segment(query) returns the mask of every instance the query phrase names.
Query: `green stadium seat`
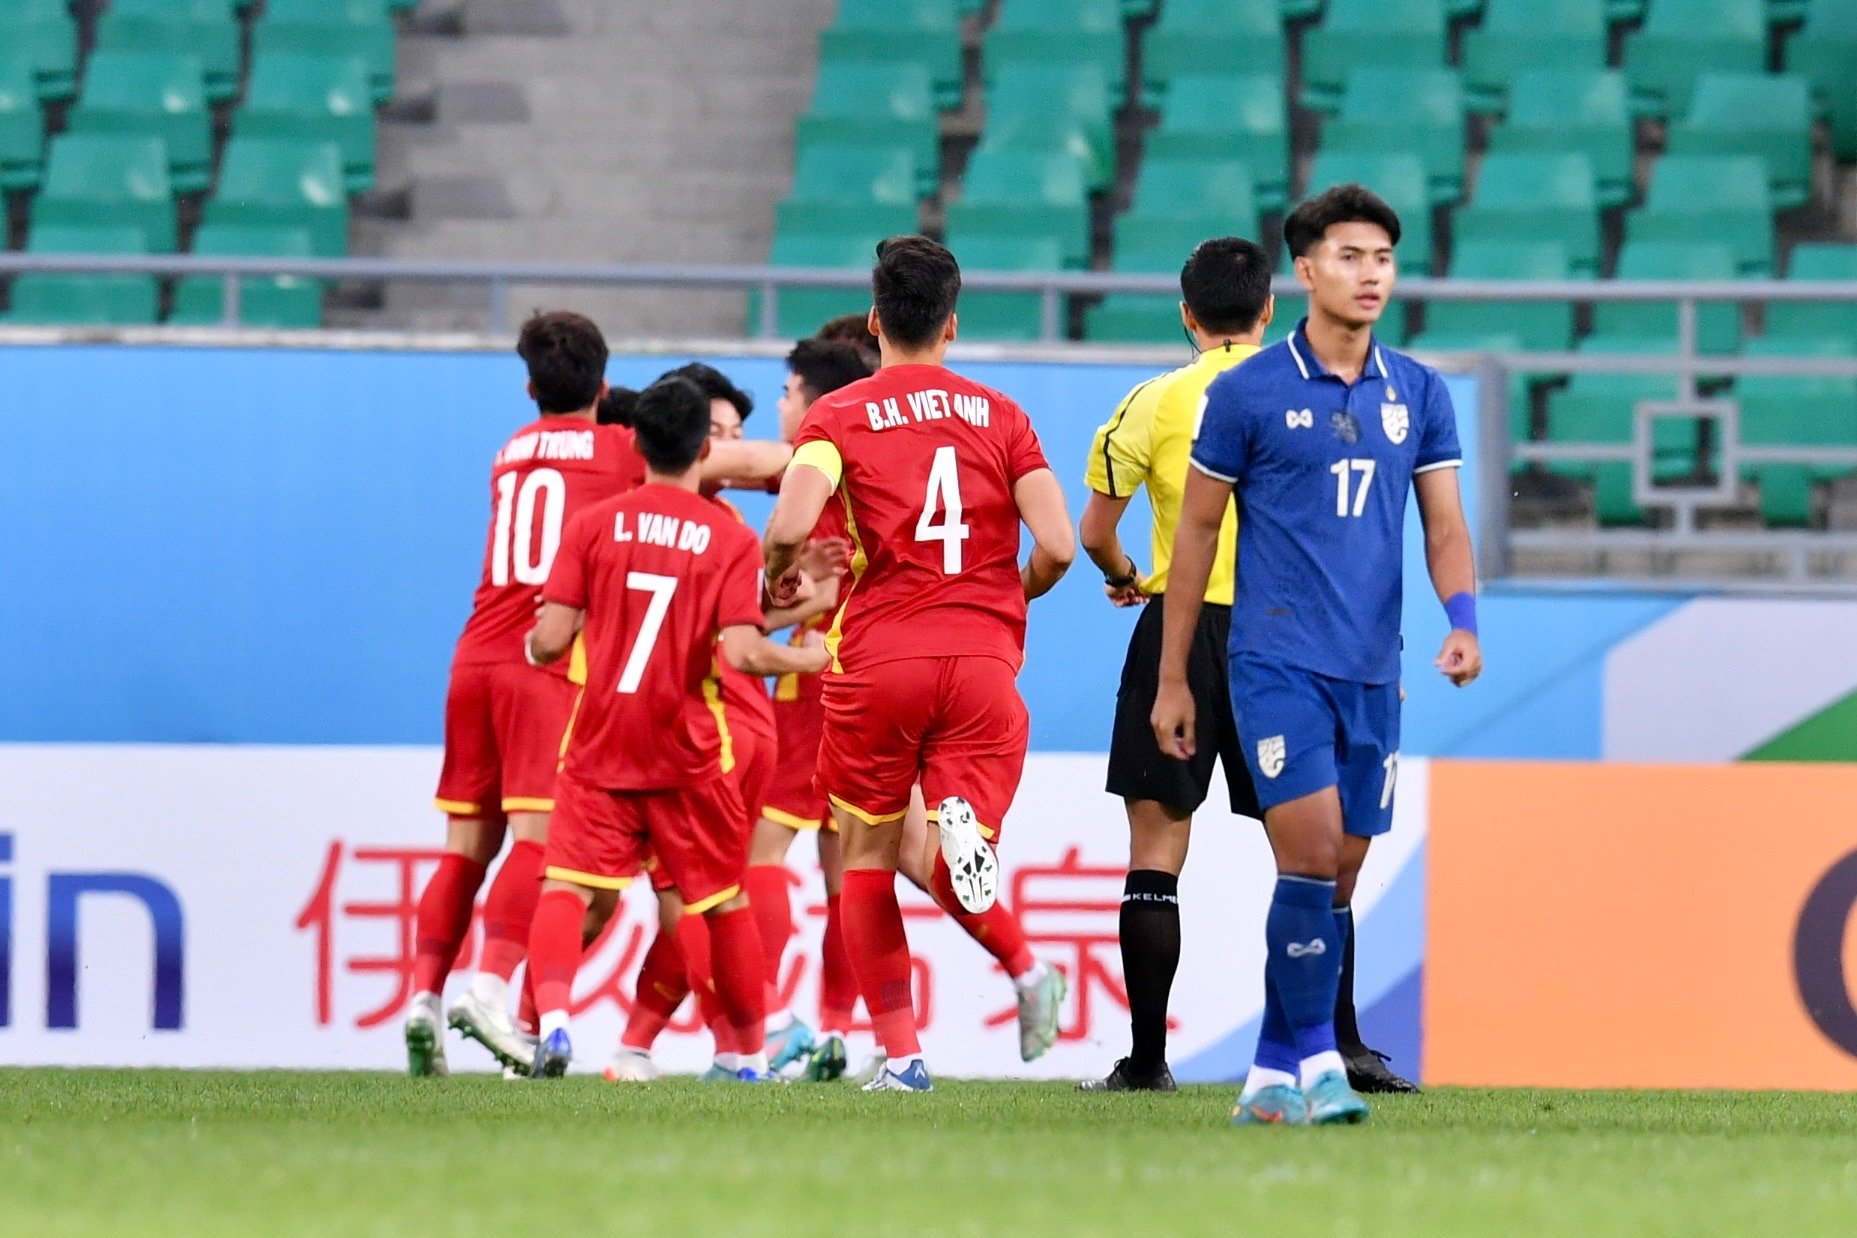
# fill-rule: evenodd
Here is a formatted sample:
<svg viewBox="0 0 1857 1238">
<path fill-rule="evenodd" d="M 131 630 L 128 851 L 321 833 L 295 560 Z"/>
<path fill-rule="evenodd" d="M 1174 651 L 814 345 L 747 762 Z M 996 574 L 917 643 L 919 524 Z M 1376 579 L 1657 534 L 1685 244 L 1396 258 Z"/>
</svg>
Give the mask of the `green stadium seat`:
<svg viewBox="0 0 1857 1238">
<path fill-rule="evenodd" d="M 1809 83 L 1804 77 L 1751 74 L 1704 74 L 1696 80 L 1687 114 L 1669 127 L 1666 151 L 1671 154 L 1706 155 L 1751 155 L 1761 159 L 1766 167 L 1771 205 L 1776 209 L 1788 209 L 1806 204 L 1812 193 L 1812 114 Z"/>
<path fill-rule="evenodd" d="M 0 193 L 36 188 L 42 178 L 45 137 L 45 122 L 32 63 L 24 57 L 0 56 Z"/>
<path fill-rule="evenodd" d="M 1270 73 L 1234 76 L 1184 76 L 1174 79 L 1167 90 L 1159 126 L 1147 136 L 1145 158 L 1228 157 L 1242 161 L 1252 173 L 1257 204 L 1264 211 L 1277 211 L 1288 201 L 1289 127 L 1282 79 Z"/>
<path fill-rule="evenodd" d="M 1574 306 L 1566 302 L 1428 301 L 1424 329 L 1413 345 L 1443 350 L 1442 339 L 1469 339 L 1481 335 L 1506 336 L 1515 340 L 1518 348 L 1533 351 L 1567 351 L 1573 346 Z M 1573 277 L 1564 248 L 1558 241 L 1511 239 L 1460 242 L 1453 254 L 1449 275 L 1459 279 L 1557 281 Z"/>
<path fill-rule="evenodd" d="M 1638 114 L 1667 118 L 1681 115 L 1688 107 L 1690 92 L 1697 77 L 1708 72 L 1760 73 L 1765 70 L 1767 34 L 1763 0 L 1655 0 L 1642 27 L 1627 38 L 1624 67 L 1633 92 L 1633 105 Z"/>
<path fill-rule="evenodd" d="M 1142 96 L 1148 106 L 1160 106 L 1174 82 L 1187 77 L 1226 76 L 1238 73 L 1265 75 L 1278 79 L 1277 94 L 1281 96 L 1285 62 L 1285 42 L 1277 0 L 1167 0 L 1154 27 L 1144 36 L 1142 47 Z"/>
<path fill-rule="evenodd" d="M 960 198 L 947 209 L 947 232 L 955 236 L 1055 237 L 1059 241 L 1065 267 L 1080 269 L 1088 266 L 1091 246 L 1088 189 L 1081 166 L 1068 154 L 989 150 L 976 150 L 967 167 Z"/>
<path fill-rule="evenodd" d="M 921 232 L 919 210 L 916 202 L 850 202 L 789 197 L 775 207 L 775 233 L 824 235 L 842 233 L 883 237 Z"/>
<path fill-rule="evenodd" d="M 1834 154 L 1841 163 L 1857 160 L 1857 73 L 1851 70 L 1857 63 L 1857 6 L 1842 0 L 1812 0 L 1802 28 L 1788 41 L 1785 60 L 1787 71 L 1805 76 L 1811 83 L 1818 102 L 1829 117 Z"/>
<path fill-rule="evenodd" d="M 1775 234 L 1764 163 L 1755 156 L 1668 154 L 1658 161 L 1653 171 L 1644 206 L 1627 217 L 1628 240 L 1680 242 L 1702 235 L 1727 243 L 1733 251 L 1740 271 L 1750 276 L 1768 275 L 1773 269 Z"/>
<path fill-rule="evenodd" d="M 1149 158 L 1143 161 L 1138 172 L 1129 216 L 1148 219 L 1188 217 L 1197 218 L 1215 217 L 1224 220 L 1226 234 L 1256 238 L 1260 231 L 1252 179 L 1248 167 L 1237 160 L 1209 158 Z"/>
<path fill-rule="evenodd" d="M 1620 251 L 1616 278 L 1623 280 L 1723 281 L 1738 278 L 1732 249 L 1718 241 L 1659 241 L 1628 241 Z M 1678 335 L 1678 307 L 1672 302 L 1612 302 L 1596 304 L 1592 315 L 1595 333 L 1654 340 L 1674 348 Z M 1729 353 L 1739 347 L 1740 308 L 1732 302 L 1711 302 L 1698 305 L 1698 348 L 1704 353 Z"/>
<path fill-rule="evenodd" d="M 1298 291 L 1276 295 L 1274 316 L 1265 336 L 1266 342 L 1275 342 L 1286 337 L 1308 312 L 1308 299 L 1306 293 Z M 1373 329 L 1374 338 L 1382 344 L 1398 347 L 1407 339 L 1407 303 L 1396 295 L 1385 306 L 1380 320 Z M 1294 278 L 1293 260 L 1285 249 L 1277 275 Z"/>
<path fill-rule="evenodd" d="M 239 137 L 227 144 L 217 187 L 206 208 L 205 222 L 209 224 L 302 228 L 310 235 L 314 254 L 323 257 L 341 257 L 347 252 L 348 204 L 344 188 L 341 152 L 334 144 L 275 139 Z"/>
<path fill-rule="evenodd" d="M 880 232 L 860 234 L 847 231 L 827 233 L 777 233 L 773 239 L 769 260 L 770 266 L 854 270 L 868 273 L 875 259 L 876 245 L 892 233 Z M 825 321 L 843 314 L 869 312 L 871 298 L 867 287 L 783 289 L 776 301 L 777 334 L 788 339 L 810 337 Z M 758 334 L 761 311 L 760 293 L 756 290 L 749 295 L 746 324 L 749 334 Z"/>
<path fill-rule="evenodd" d="M 1857 448 L 1857 379 L 1783 376 L 1746 376 L 1737 380 L 1729 396 L 1740 404 L 1740 442 L 1750 446 L 1791 446 L 1846 449 Z M 1770 526 L 1805 527 L 1811 522 L 1814 483 L 1831 482 L 1856 473 L 1851 467 L 1787 463 L 1744 466 L 1742 477 L 1758 485 L 1763 521 Z M 1764 357 L 1853 356 L 1853 342 L 1847 338 L 1807 341 L 1792 339 L 1758 339 L 1749 341 L 1744 354 Z"/>
<path fill-rule="evenodd" d="M 1597 276 L 1600 250 L 1599 206 L 1591 162 L 1582 153 L 1489 154 L 1483 161 L 1469 203 L 1452 218 L 1455 242 L 1506 239 L 1536 239 L 1557 241 L 1564 247 L 1573 275 Z"/>
<path fill-rule="evenodd" d="M 31 208 L 34 228 L 58 225 L 92 226 L 125 225 L 141 229 L 149 253 L 172 253 L 176 243 L 176 211 L 165 146 L 159 138 L 80 133 L 63 135 L 52 141 L 43 185 Z"/>
<path fill-rule="evenodd" d="M 1400 267 L 1409 274 L 1422 275 L 1431 271 L 1433 240 L 1431 204 L 1425 170 L 1417 156 L 1409 152 L 1386 153 L 1318 151 L 1311 170 L 1305 197 L 1336 185 L 1357 181 L 1383 198 L 1399 215 L 1403 233 L 1397 249 Z"/>
<path fill-rule="evenodd" d="M 236 117 L 235 132 L 238 136 L 334 143 L 342 152 L 345 188 L 351 193 L 365 192 L 375 184 L 377 133 L 370 82 L 364 64 L 352 58 L 281 52 L 255 59 L 244 103 Z"/>
<path fill-rule="evenodd" d="M 267 0 L 266 9 L 256 28 L 254 49 L 257 56 L 288 52 L 345 56 L 360 59 L 367 67 L 372 95 L 377 103 L 392 98 L 396 71 L 396 30 L 389 16 L 382 11 L 378 0 Z"/>
<path fill-rule="evenodd" d="M 7 322 L 22 325 L 147 325 L 156 322 L 159 292 L 155 277 L 144 275 L 66 275 L 47 272 L 21 275 L 14 282 Z M 73 225 L 35 224 L 28 238 L 27 252 L 39 254 L 74 254 L 123 255 L 147 253 L 146 238 L 140 229 L 132 225 Z"/>
<path fill-rule="evenodd" d="M 1765 335 L 1801 338 L 1835 338 L 1857 341 L 1857 302 L 1776 302 L 1767 303 L 1764 317 Z M 1819 242 L 1798 244 L 1792 250 L 1787 278 L 1793 280 L 1822 281 L 1857 281 L 1857 245 Z"/>
<path fill-rule="evenodd" d="M 1629 111 L 1628 92 L 1622 75 L 1615 70 L 1529 69 L 1516 75 L 1511 87 L 1506 120 L 1490 132 L 1488 149 L 1491 154 L 1580 153 L 1588 157 L 1596 177 L 1598 204 L 1602 207 L 1624 205 L 1634 194 L 1635 123 Z"/>
<path fill-rule="evenodd" d="M 964 340 L 987 342 L 1033 342 L 1042 337 L 1042 299 L 1039 293 L 963 288 L 957 308 L 959 336 Z M 1063 268 L 1062 248 L 1054 237 L 1012 237 L 983 234 L 965 237 L 950 232 L 949 241 L 965 272 L 1054 272 Z M 1061 337 L 1065 318 L 1062 313 L 1064 302 L 1059 300 Z"/>
<path fill-rule="evenodd" d="M 1566 387 L 1549 393 L 1546 406 L 1546 441 L 1561 444 L 1618 444 L 1634 442 L 1637 402 L 1647 400 L 1674 400 L 1678 393 L 1676 378 L 1663 375 L 1611 373 L 1574 373 Z M 1633 498 L 1632 467 L 1628 462 L 1565 461 L 1548 464 L 1548 471 L 1593 483 L 1597 520 L 1604 526 L 1642 526 L 1647 516 Z M 1652 475 L 1655 482 L 1671 482 L 1696 471 L 1697 445 L 1694 426 L 1680 419 L 1660 419 L 1652 430 Z M 1667 342 L 1637 337 L 1595 336 L 1582 340 L 1578 349 L 1581 353 L 1640 355 L 1670 352 Z"/>
<path fill-rule="evenodd" d="M 811 106 L 796 124 L 795 149 L 813 146 L 875 145 L 908 147 L 913 154 L 920 193 L 931 193 L 939 184 L 941 167 L 939 123 L 931 75 L 923 64 L 846 61 L 827 61 L 820 64 Z"/>
<path fill-rule="evenodd" d="M 1641 22 L 1648 6 L 1650 0 L 1606 0 L 1606 14 L 1608 22 L 1614 25 L 1625 25 Z"/>
<path fill-rule="evenodd" d="M 1481 25 L 1465 34 L 1462 63 L 1467 103 L 1472 112 L 1501 114 L 1517 77 L 1546 64 L 1563 73 L 1603 70 L 1607 65 L 1608 32 L 1604 0 L 1491 0 Z"/>
<path fill-rule="evenodd" d="M 1449 68 L 1367 67 L 1351 72 L 1344 87 L 1338 115 L 1322 127 L 1320 149 L 1361 153 L 1408 150 L 1418 155 L 1426 170 L 1430 202 L 1441 205 L 1459 201 L 1463 191 L 1466 140 L 1464 98 L 1457 73 Z"/>
<path fill-rule="evenodd" d="M 237 94 L 241 70 L 240 27 L 236 18 L 215 0 L 115 0 L 104 13 L 98 31 L 98 48 L 116 51 L 195 56 L 202 63 L 204 95 L 211 102 L 227 101 Z"/>
<path fill-rule="evenodd" d="M 1330 0 L 1321 24 L 1307 32 L 1303 47 L 1301 100 L 1304 106 L 1327 113 L 1339 107 L 1344 81 L 1351 73 L 1372 66 L 1437 67 L 1447 64 L 1446 16 L 1443 0 Z"/>
<path fill-rule="evenodd" d="M 1092 64 L 1099 66 L 1109 87 L 1113 105 L 1120 109 L 1127 97 L 1127 41 L 1117 5 L 1061 0 L 1006 0 L 984 40 L 982 64 L 984 78 L 989 86 L 1002 66 L 1013 63 Z"/>
<path fill-rule="evenodd" d="M 298 277 L 244 278 L 239 283 L 239 323 L 244 326 L 284 329 L 314 329 L 322 326 L 322 282 Z M 192 251 L 198 255 L 312 257 L 312 240 L 304 229 L 211 224 L 198 229 Z M 224 280 L 213 276 L 190 276 L 179 281 L 169 324 L 187 326 L 218 326 L 224 318 Z"/>
<path fill-rule="evenodd" d="M 173 189 L 180 194 L 203 191 L 210 182 L 212 155 L 212 120 L 204 93 L 202 62 L 195 56 L 168 53 L 115 51 L 105 48 L 93 53 L 86 67 L 82 93 L 67 125 L 69 132 L 159 136 L 166 146 Z"/>
<path fill-rule="evenodd" d="M 787 201 L 861 206 L 883 204 L 904 209 L 913 215 L 920 190 L 912 152 L 906 146 L 848 146 L 820 145 L 803 147 L 796 152 L 793 189 Z"/>
<path fill-rule="evenodd" d="M 1010 63 L 998 66 L 986 90 L 987 120 L 979 144 L 989 149 L 1045 151 L 1064 150 L 1083 160 L 1092 192 L 1106 188 L 1114 173 L 1115 151 L 1110 86 L 1099 65 L 1091 64 Z"/>
<path fill-rule="evenodd" d="M 841 0 L 836 22 L 821 34 L 821 63 L 843 61 L 888 63 L 913 61 L 924 65 L 931 75 L 937 107 L 944 110 L 960 106 L 964 89 L 964 54 L 959 15 L 946 0 Z"/>
<path fill-rule="evenodd" d="M 67 100 L 75 94 L 78 47 L 78 30 L 72 15 L 62 4 L 9 6 L 0 11 L 0 47 L 7 56 L 23 59 L 32 66 L 36 93 L 40 99 L 48 101 Z"/>
<path fill-rule="evenodd" d="M 1194 248 L 1203 241 L 1216 236 L 1240 234 L 1230 219 L 1217 215 L 1144 218 L 1125 214 L 1116 220 L 1112 271 L 1177 275 Z M 1111 293 L 1085 313 L 1085 338 L 1095 342 L 1140 343 L 1173 343 L 1182 337 L 1178 292 L 1162 294 Z"/>
</svg>

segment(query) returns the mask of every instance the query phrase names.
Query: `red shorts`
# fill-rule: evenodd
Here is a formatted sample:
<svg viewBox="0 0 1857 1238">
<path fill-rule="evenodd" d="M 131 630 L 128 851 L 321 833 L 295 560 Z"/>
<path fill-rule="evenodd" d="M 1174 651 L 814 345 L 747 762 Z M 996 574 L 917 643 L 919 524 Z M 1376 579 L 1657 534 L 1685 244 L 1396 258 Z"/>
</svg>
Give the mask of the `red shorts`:
<svg viewBox="0 0 1857 1238">
<path fill-rule="evenodd" d="M 774 737 L 757 729 L 740 728 L 732 730 L 731 741 L 735 764 L 727 779 L 735 784 L 737 801 L 742 807 L 743 854 L 744 858 L 759 814 L 752 806 L 760 803 L 773 776 L 776 747 Z M 650 873 L 654 890 L 666 891 L 677 887 L 665 867 L 650 856 L 644 866 Z"/>
<path fill-rule="evenodd" d="M 551 820 L 544 861 L 544 876 L 597 889 L 623 889 L 638 874 L 647 857 L 653 857 L 691 912 L 703 912 L 739 893 L 745 874 L 748 850 L 741 803 L 733 779 L 701 778 L 684 787 L 652 791 L 612 791 L 593 787 L 564 772 L 557 782 L 557 806 Z"/>
<path fill-rule="evenodd" d="M 1029 714 L 1017 690 L 1015 668 L 998 657 L 974 656 L 901 659 L 825 678 L 825 719 L 817 779 L 834 806 L 875 825 L 902 819 L 908 807 L 912 788 L 919 780 L 932 819 L 941 800 L 956 795 L 970 802 L 987 837 L 996 839 L 1019 784 L 1029 744 Z"/>
<path fill-rule="evenodd" d="M 824 724 L 824 706 L 816 686 L 789 700 L 776 699 L 774 705 L 778 737 L 778 759 L 760 808 L 761 816 L 775 823 L 798 831 L 834 827 L 826 797 L 817 788 L 816 778 Z"/>
<path fill-rule="evenodd" d="M 485 663 L 453 666 L 446 704 L 443 767 L 436 795 L 437 808 L 455 817 L 480 817 L 512 812 L 548 812 L 554 807 L 555 783 L 564 738 L 579 690 L 563 676 L 520 663 Z"/>
</svg>

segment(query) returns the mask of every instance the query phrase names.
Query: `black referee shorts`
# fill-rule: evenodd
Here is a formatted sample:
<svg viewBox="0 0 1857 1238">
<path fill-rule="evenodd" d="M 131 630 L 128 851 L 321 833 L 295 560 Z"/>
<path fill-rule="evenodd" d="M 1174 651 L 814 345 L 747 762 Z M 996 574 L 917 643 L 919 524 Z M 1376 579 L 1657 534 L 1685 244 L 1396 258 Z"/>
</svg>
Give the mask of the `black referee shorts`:
<svg viewBox="0 0 1857 1238">
<path fill-rule="evenodd" d="M 1215 761 L 1223 767 L 1232 814 L 1261 819 L 1262 814 L 1237 730 L 1229 692 L 1228 649 L 1231 607 L 1206 603 L 1201 610 L 1188 660 L 1188 679 L 1196 704 L 1196 755 L 1187 762 L 1163 754 L 1156 741 L 1149 721 L 1158 688 L 1165 594 L 1147 602 L 1131 637 L 1119 686 L 1108 768 L 1107 791 L 1124 799 L 1157 801 L 1181 813 L 1193 813 L 1208 799 Z"/>
</svg>

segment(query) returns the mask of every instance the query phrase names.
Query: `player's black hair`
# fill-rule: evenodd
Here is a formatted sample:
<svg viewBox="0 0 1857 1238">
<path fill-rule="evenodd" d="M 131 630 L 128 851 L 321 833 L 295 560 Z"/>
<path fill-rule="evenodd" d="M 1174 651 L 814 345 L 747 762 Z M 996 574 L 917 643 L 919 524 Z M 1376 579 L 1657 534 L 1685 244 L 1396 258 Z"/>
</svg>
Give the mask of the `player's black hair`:
<svg viewBox="0 0 1857 1238">
<path fill-rule="evenodd" d="M 822 324 L 813 338 L 823 342 L 839 343 L 852 345 L 871 359 L 872 370 L 877 366 L 879 353 L 879 341 L 869 330 L 868 313 L 839 315 Z"/>
<path fill-rule="evenodd" d="M 877 246 L 877 260 L 872 273 L 873 299 L 877 317 L 885 334 L 903 348 L 925 348 L 938 337 L 953 314 L 961 287 L 961 273 L 954 255 L 942 244 L 921 235 L 889 237 Z"/>
<path fill-rule="evenodd" d="M 595 420 L 600 424 L 613 424 L 629 427 L 633 424 L 633 416 L 640 393 L 627 387 L 611 386 L 599 404 Z"/>
<path fill-rule="evenodd" d="M 699 459 L 710 432 L 709 397 L 697 384 L 680 375 L 665 375 L 639 393 L 633 412 L 633 426 L 639 450 L 652 470 L 664 474 L 681 474 Z"/>
<path fill-rule="evenodd" d="M 829 342 L 818 339 L 800 340 L 787 356 L 786 363 L 789 370 L 800 379 L 810 398 L 815 399 L 871 375 L 875 368 L 866 354 L 851 344 Z"/>
<path fill-rule="evenodd" d="M 737 386 L 722 372 L 707 364 L 694 361 L 669 371 L 660 378 L 680 377 L 692 382 L 709 400 L 721 399 L 731 404 L 744 424 L 753 410 L 754 402 L 751 396 Z"/>
<path fill-rule="evenodd" d="M 1363 222 L 1381 226 L 1395 245 L 1401 237 L 1401 226 L 1397 213 L 1381 198 L 1360 184 L 1349 183 L 1330 188 L 1296 206 L 1285 219 L 1282 231 L 1291 257 L 1301 257 L 1321 241 L 1330 227 L 1340 223 Z"/>
<path fill-rule="evenodd" d="M 522 326 L 516 349 L 526 364 L 539 410 L 546 415 L 580 412 L 594 404 L 600 393 L 609 354 L 606 342 L 598 326 L 583 315 L 565 311 L 537 312 Z"/>
<path fill-rule="evenodd" d="M 1184 301 L 1202 328 L 1213 334 L 1240 335 L 1253 329 L 1262 315 L 1270 295 L 1271 265 L 1263 250 L 1253 242 L 1238 237 L 1222 237 L 1205 240 L 1194 249 L 1182 268 L 1180 282 Z"/>
</svg>

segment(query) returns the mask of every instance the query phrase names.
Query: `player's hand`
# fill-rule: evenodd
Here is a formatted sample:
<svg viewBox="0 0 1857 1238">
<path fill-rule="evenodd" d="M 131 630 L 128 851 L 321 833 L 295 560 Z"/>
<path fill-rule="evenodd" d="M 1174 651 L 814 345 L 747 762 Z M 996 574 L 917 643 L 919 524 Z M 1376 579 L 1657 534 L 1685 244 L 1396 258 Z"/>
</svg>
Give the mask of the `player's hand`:
<svg viewBox="0 0 1857 1238">
<path fill-rule="evenodd" d="M 1435 664 L 1446 677 L 1459 687 L 1466 686 L 1480 675 L 1483 666 L 1478 637 L 1474 634 L 1460 629 L 1453 629 L 1448 634 Z"/>
<path fill-rule="evenodd" d="M 822 673 L 830 666 L 831 658 L 827 646 L 826 634 L 821 631 L 814 630 L 806 633 L 800 647 L 802 653 L 808 656 L 813 665 L 809 666 L 807 673 Z"/>
<path fill-rule="evenodd" d="M 767 589 L 769 608 L 785 609 L 795 606 L 800 596 L 800 582 L 803 574 L 796 563 L 779 578 L 767 582 Z"/>
<path fill-rule="evenodd" d="M 802 574 L 816 580 L 828 579 L 839 575 L 850 562 L 850 544 L 847 539 L 839 538 L 810 539 L 800 550 L 796 564 Z"/>
<path fill-rule="evenodd" d="M 1150 598 L 1144 591 L 1147 581 L 1146 577 L 1138 573 L 1134 581 L 1125 586 L 1118 587 L 1104 583 L 1104 594 L 1115 608 L 1127 608 L 1145 605 Z"/>
<path fill-rule="evenodd" d="M 1196 751 L 1196 705 L 1190 689 L 1186 684 L 1163 679 L 1159 685 L 1154 706 L 1151 712 L 1151 726 L 1162 753 L 1180 760 L 1190 759 Z"/>
</svg>

